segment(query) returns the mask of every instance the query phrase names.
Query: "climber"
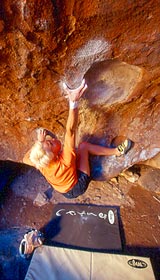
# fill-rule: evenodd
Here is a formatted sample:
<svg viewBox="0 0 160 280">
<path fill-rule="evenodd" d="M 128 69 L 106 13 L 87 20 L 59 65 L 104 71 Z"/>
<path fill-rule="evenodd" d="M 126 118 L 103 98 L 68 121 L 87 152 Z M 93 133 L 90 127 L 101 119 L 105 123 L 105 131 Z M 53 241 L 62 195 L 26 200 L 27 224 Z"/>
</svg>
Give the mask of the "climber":
<svg viewBox="0 0 160 280">
<path fill-rule="evenodd" d="M 23 160 L 24 163 L 31 165 L 37 168 L 43 174 L 46 179 L 53 187 L 57 191 L 63 194 L 65 197 L 70 199 L 75 198 L 82 194 L 86 191 L 91 180 L 90 172 L 89 159 L 89 154 L 94 155 L 113 156 L 111 155 L 120 156 L 126 154 L 131 147 L 131 141 L 127 139 L 115 148 L 110 148 L 85 142 L 80 143 L 77 152 L 75 145 L 76 131 L 78 120 L 78 101 L 88 87 L 86 83 L 84 78 L 82 82 L 78 88 L 74 89 L 69 89 L 65 83 L 63 83 L 63 87 L 65 92 L 65 96 L 69 101 L 69 113 L 67 122 L 66 126 L 66 130 L 63 149 L 61 143 L 56 137 L 52 137 L 48 135 L 46 130 L 42 128 L 38 129 L 37 136 L 37 140 L 31 149 L 25 156 Z"/>
</svg>

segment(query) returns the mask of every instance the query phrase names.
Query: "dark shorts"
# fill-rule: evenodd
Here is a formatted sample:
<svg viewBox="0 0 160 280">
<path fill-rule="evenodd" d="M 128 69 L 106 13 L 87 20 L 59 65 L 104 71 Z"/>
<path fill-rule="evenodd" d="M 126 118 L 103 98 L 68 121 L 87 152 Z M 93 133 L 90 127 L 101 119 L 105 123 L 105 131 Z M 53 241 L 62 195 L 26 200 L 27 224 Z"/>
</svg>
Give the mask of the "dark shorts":
<svg viewBox="0 0 160 280">
<path fill-rule="evenodd" d="M 85 173 L 79 170 L 78 171 L 78 181 L 73 187 L 73 188 L 66 193 L 63 194 L 65 197 L 70 199 L 78 197 L 78 196 L 83 194 L 86 191 L 91 180 L 89 176 Z"/>
</svg>

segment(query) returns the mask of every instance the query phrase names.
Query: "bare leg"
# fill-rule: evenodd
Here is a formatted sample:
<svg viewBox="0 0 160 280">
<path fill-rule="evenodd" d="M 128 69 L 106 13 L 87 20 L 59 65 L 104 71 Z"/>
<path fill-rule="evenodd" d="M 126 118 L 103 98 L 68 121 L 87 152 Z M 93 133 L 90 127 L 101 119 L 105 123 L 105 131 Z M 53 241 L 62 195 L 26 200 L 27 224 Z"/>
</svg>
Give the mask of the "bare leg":
<svg viewBox="0 0 160 280">
<path fill-rule="evenodd" d="M 120 154 L 120 153 L 117 148 L 110 148 L 97 145 L 86 142 L 83 142 L 79 145 L 78 150 L 78 154 L 79 158 L 78 165 L 78 169 L 82 171 L 88 175 L 89 177 L 90 175 L 89 157 L 89 154 L 94 155 L 108 156 L 115 155 L 119 156 Z"/>
</svg>

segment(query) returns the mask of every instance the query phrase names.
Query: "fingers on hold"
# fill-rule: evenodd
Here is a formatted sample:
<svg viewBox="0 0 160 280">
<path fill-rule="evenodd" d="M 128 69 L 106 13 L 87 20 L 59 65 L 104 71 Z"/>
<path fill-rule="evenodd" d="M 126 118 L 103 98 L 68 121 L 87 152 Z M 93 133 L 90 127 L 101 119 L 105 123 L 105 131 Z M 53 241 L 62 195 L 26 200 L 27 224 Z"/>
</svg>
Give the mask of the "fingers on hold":
<svg viewBox="0 0 160 280">
<path fill-rule="evenodd" d="M 83 88 L 82 88 L 80 92 L 81 92 L 82 95 L 84 92 L 87 88 L 88 87 L 86 83 Z"/>
<path fill-rule="evenodd" d="M 84 86 L 86 82 L 85 79 L 85 77 L 82 81 L 83 86 Z"/>
<path fill-rule="evenodd" d="M 88 88 L 88 84 L 87 86 L 86 82 L 84 78 L 82 82 L 83 82 L 83 89 L 82 87 L 83 92 Z"/>
<path fill-rule="evenodd" d="M 84 92 L 88 87 L 88 86 L 89 85 L 85 84 L 84 88 Z"/>
<path fill-rule="evenodd" d="M 66 88 L 67 87 L 64 81 L 63 83 L 63 87 Z"/>
<path fill-rule="evenodd" d="M 79 90 L 82 91 L 80 90 L 84 90 L 88 87 L 87 86 L 85 79 L 83 79 L 79 87 L 74 89 L 70 89 L 66 84 L 67 83 L 63 82 L 63 87 L 64 89 L 67 93 L 72 92 Z"/>
</svg>

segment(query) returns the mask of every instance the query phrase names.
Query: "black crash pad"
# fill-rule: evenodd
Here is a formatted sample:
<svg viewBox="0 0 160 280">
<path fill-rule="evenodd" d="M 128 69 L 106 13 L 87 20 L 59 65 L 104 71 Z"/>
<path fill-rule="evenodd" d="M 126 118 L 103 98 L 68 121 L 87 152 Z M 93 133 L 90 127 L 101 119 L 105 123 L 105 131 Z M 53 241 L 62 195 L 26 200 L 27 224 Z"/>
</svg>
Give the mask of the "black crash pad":
<svg viewBox="0 0 160 280">
<path fill-rule="evenodd" d="M 63 246 L 73 248 L 78 248 L 95 250 L 102 251 L 110 251 L 114 250 L 118 251 L 122 249 L 121 239 L 119 225 L 119 217 L 118 212 L 119 212 L 117 207 L 103 206 L 76 204 L 59 204 L 54 207 L 53 218 L 51 222 L 46 226 L 45 230 L 45 234 L 46 240 L 50 240 L 50 244 Z"/>
</svg>

